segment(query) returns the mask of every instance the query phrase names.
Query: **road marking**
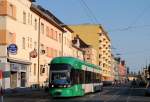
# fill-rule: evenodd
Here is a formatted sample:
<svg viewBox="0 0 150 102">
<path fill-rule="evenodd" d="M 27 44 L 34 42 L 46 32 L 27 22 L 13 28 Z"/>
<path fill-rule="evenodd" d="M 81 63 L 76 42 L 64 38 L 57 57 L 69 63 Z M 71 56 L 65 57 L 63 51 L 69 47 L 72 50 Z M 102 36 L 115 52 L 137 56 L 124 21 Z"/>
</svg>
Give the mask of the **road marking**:
<svg viewBox="0 0 150 102">
<path fill-rule="evenodd" d="M 104 101 L 104 102 L 108 102 L 116 99 L 121 95 L 112 95 L 109 100 Z M 119 89 L 119 91 L 114 94 L 118 94 L 120 91 Z"/>
<path fill-rule="evenodd" d="M 127 98 L 127 101 L 125 102 L 129 102 L 132 91 L 132 88 Z M 129 90 L 130 90 L 130 89 L 129 88 Z"/>
</svg>

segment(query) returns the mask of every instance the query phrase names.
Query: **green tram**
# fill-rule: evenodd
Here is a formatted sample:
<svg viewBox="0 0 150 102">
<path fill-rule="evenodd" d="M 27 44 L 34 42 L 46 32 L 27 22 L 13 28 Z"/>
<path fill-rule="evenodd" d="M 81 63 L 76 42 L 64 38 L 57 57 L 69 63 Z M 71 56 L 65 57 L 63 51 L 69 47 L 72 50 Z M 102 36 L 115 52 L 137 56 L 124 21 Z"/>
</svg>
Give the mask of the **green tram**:
<svg viewBox="0 0 150 102">
<path fill-rule="evenodd" d="M 49 85 L 49 93 L 50 93 L 52 97 L 65 97 L 82 96 L 86 94 L 86 93 L 90 93 L 102 90 L 103 84 L 102 86 L 101 77 L 101 73 L 100 75 L 101 70 L 99 67 L 93 64 L 90 64 L 88 63 L 73 57 L 57 57 L 53 59 L 50 64 L 50 75 L 49 80 L 50 78 Z"/>
</svg>

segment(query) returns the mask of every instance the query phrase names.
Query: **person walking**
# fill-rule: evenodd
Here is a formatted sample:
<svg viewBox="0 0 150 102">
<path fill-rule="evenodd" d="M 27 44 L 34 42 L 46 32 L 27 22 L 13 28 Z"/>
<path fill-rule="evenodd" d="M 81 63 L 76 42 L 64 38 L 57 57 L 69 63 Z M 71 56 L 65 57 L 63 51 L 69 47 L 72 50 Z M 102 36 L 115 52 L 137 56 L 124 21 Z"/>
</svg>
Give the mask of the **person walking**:
<svg viewBox="0 0 150 102">
<path fill-rule="evenodd" d="M 134 78 L 131 84 L 131 87 L 134 88 L 136 87 L 136 80 Z"/>
</svg>

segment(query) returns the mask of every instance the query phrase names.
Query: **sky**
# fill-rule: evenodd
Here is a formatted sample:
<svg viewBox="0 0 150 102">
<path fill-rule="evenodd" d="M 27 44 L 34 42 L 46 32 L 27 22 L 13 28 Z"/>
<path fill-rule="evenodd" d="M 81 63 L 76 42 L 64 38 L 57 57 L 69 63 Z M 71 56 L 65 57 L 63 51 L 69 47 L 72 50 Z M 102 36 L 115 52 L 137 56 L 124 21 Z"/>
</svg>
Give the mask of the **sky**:
<svg viewBox="0 0 150 102">
<path fill-rule="evenodd" d="M 150 0 L 36 0 L 36 4 L 40 5 L 47 9 L 63 22 L 70 25 L 77 24 L 90 23 L 94 23 L 101 24 L 108 33 L 109 36 L 111 40 L 113 54 L 120 57 L 124 60 L 126 61 L 126 65 L 130 68 L 130 71 L 134 71 L 136 72 L 144 67 L 150 63 Z"/>
</svg>

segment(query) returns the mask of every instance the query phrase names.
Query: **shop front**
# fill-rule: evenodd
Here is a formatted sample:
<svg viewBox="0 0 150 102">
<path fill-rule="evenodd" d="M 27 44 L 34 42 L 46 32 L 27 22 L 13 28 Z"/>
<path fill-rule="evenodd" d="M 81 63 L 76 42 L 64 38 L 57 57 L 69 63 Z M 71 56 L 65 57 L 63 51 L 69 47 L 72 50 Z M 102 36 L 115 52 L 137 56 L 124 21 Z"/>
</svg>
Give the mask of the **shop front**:
<svg viewBox="0 0 150 102">
<path fill-rule="evenodd" d="M 10 88 L 25 87 L 27 87 L 27 69 L 29 65 L 18 63 L 14 63 L 10 62 Z"/>
</svg>

